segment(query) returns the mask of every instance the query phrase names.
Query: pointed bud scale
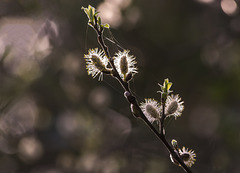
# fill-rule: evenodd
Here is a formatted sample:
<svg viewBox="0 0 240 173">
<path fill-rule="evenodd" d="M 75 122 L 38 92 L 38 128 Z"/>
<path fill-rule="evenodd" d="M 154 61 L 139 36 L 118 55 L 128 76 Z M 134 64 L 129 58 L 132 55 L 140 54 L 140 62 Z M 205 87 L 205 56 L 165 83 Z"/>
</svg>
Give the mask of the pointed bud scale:
<svg viewBox="0 0 240 173">
<path fill-rule="evenodd" d="M 124 95 L 126 99 L 130 99 L 129 98 L 131 95 L 132 94 L 128 91 L 126 91 L 125 90 Z"/>
<path fill-rule="evenodd" d="M 138 117 L 140 117 L 140 113 L 137 107 L 133 104 L 130 105 L 130 106 L 132 114 L 137 118 Z"/>
<path fill-rule="evenodd" d="M 173 163 L 178 166 L 180 166 L 179 162 L 170 154 L 170 158 L 172 162 Z"/>
<path fill-rule="evenodd" d="M 128 73 L 125 79 L 126 82 L 130 81 L 132 78 L 132 73 Z"/>
</svg>

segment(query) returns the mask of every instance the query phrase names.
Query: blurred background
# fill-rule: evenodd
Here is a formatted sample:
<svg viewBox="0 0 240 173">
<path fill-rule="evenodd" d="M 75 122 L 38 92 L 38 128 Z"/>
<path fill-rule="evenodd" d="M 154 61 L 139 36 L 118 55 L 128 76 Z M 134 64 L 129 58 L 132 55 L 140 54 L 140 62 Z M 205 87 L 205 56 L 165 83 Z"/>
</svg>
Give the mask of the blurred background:
<svg viewBox="0 0 240 173">
<path fill-rule="evenodd" d="M 99 47 L 94 30 L 87 26 L 87 18 L 81 7 L 91 5 L 99 9 L 103 22 L 111 24 L 111 30 L 105 30 L 105 36 L 112 40 L 117 40 L 122 47 L 130 50 L 130 54 L 135 55 L 137 59 L 139 72 L 131 82 L 131 86 L 140 102 L 147 98 L 159 99 L 159 85 L 166 77 L 173 83 L 172 90 L 184 100 L 185 109 L 181 118 L 166 120 L 166 135 L 169 141 L 176 139 L 180 145 L 194 150 L 197 155 L 197 161 L 192 168 L 193 172 L 220 173 L 240 173 L 240 167 L 240 26 L 239 1 L 231 0 L 179 0 L 175 1 L 167 0 L 97 0 L 93 1 L 81 0 L 0 0 L 0 173 L 7 173 L 173 173 L 184 172 L 178 167 L 173 165 L 166 150 L 144 123 L 131 115 L 128 103 L 123 96 L 123 90 L 117 82 L 107 75 L 102 82 L 87 75 L 83 55 L 87 53 L 88 49 Z M 121 48 L 106 39 L 112 55 Z"/>
</svg>

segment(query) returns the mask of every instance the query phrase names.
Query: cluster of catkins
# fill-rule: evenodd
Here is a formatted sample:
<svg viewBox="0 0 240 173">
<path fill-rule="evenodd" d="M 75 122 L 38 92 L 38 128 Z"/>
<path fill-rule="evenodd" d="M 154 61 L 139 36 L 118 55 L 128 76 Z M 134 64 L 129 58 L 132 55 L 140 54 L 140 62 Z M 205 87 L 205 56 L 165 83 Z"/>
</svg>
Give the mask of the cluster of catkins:
<svg viewBox="0 0 240 173">
<path fill-rule="evenodd" d="M 98 48 L 94 48 L 96 49 L 90 49 L 88 54 L 83 56 L 85 57 L 86 63 L 86 69 L 88 70 L 88 74 L 92 76 L 94 78 L 99 75 L 99 80 L 103 80 L 103 74 L 112 74 L 113 76 L 114 72 L 113 69 L 108 65 L 109 61 L 109 59 L 104 53 L 102 50 L 98 50 Z M 124 50 L 123 52 L 119 51 L 113 58 L 114 60 L 114 64 L 116 68 L 118 73 L 122 79 L 122 80 L 128 82 L 131 78 L 132 80 L 133 75 L 137 73 L 137 71 L 135 57 L 131 55 L 129 55 L 129 50 Z"/>
<path fill-rule="evenodd" d="M 108 57 L 104 51 L 97 48 L 93 49 L 89 49 L 88 54 L 85 54 L 84 56 L 86 63 L 86 68 L 89 74 L 94 78 L 99 75 L 99 80 L 103 80 L 103 74 L 106 74 L 116 76 L 116 72 L 121 78 L 123 82 L 129 82 L 137 72 L 136 61 L 136 57 L 129 54 L 129 50 L 124 50 L 118 52 L 112 57 Z M 146 101 L 142 103 L 141 102 L 140 107 L 143 113 L 150 123 L 156 122 L 159 126 L 163 126 L 163 122 L 165 118 L 172 117 L 176 119 L 181 116 L 184 108 L 183 102 L 178 95 L 169 94 L 173 91 L 170 91 L 172 84 L 168 79 L 165 79 L 163 85 L 159 84 L 160 88 L 161 97 L 160 101 L 153 99 L 149 98 L 144 100 Z M 181 150 L 177 145 L 177 141 L 173 139 L 172 141 L 172 145 L 175 151 L 187 166 L 190 167 L 194 164 L 196 155 L 195 152 L 184 147 L 183 146 Z M 89 25 L 94 28 L 95 27 L 100 30 L 110 26 L 107 24 L 101 25 L 101 18 L 96 16 L 98 14 L 94 8 L 90 6 L 87 8 L 83 8 L 89 19 Z M 180 164 L 170 155 L 172 162 L 178 165 Z M 110 66 L 110 58 L 111 58 L 112 62 Z M 160 133 L 162 133 L 159 128 Z"/>
</svg>

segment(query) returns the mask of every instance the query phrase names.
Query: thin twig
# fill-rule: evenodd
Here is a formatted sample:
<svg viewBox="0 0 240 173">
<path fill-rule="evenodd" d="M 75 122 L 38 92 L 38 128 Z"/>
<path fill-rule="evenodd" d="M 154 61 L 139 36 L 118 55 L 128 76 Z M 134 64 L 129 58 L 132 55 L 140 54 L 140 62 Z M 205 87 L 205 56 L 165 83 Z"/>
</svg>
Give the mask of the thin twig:
<svg viewBox="0 0 240 173">
<path fill-rule="evenodd" d="M 100 26 L 100 30 L 98 27 L 97 20 L 95 17 L 95 25 L 93 25 L 93 27 L 95 30 L 97 34 L 97 39 L 105 54 L 108 57 L 109 61 L 110 64 L 113 70 L 113 77 L 115 77 L 119 82 L 127 94 L 126 98 L 130 104 L 132 104 L 137 110 L 138 114 L 137 116 L 132 112 L 134 116 L 139 118 L 143 121 L 145 122 L 145 123 L 158 138 L 159 139 L 160 139 L 167 149 L 172 156 L 181 166 L 184 170 L 184 171 L 188 173 L 192 173 L 192 171 L 187 167 L 179 156 L 174 150 L 172 146 L 170 145 L 166 139 L 164 129 L 163 124 L 165 117 L 165 113 L 164 106 L 165 108 L 165 104 L 163 101 L 163 114 L 161 120 L 161 125 L 160 132 L 157 131 L 154 127 L 148 120 L 145 116 L 140 107 L 138 102 L 136 98 L 131 91 L 129 87 L 129 83 L 122 80 L 114 64 L 112 57 L 111 57 L 107 46 L 104 41 L 103 36 L 103 28 L 102 30 Z"/>
</svg>

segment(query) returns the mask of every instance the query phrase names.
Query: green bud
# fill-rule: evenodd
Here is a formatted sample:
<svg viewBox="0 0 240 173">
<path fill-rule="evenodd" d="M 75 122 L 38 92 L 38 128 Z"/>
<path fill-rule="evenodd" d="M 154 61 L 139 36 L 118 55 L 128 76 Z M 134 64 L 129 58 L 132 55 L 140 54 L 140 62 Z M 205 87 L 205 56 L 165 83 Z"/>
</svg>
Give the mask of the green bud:
<svg viewBox="0 0 240 173">
<path fill-rule="evenodd" d="M 97 20 L 99 25 L 101 25 L 101 18 L 98 16 Z"/>
<path fill-rule="evenodd" d="M 169 93 L 173 91 L 170 91 L 170 89 L 172 85 L 172 84 L 173 83 L 169 82 L 168 78 L 164 80 L 163 85 L 159 84 L 158 85 L 160 86 L 161 90 L 157 92 L 160 92 L 161 93 L 162 101 L 165 102 L 165 100 L 166 100 Z"/>
<path fill-rule="evenodd" d="M 162 91 L 167 92 L 169 92 L 170 88 L 171 88 L 172 84 L 173 83 L 169 82 L 168 78 L 164 80 L 164 82 L 163 86 Z"/>
<path fill-rule="evenodd" d="M 172 139 L 171 143 L 174 149 L 178 149 L 178 144 L 176 140 L 174 139 Z"/>
<path fill-rule="evenodd" d="M 110 26 L 111 25 L 107 24 L 102 25 L 106 28 L 110 28 Z"/>
<path fill-rule="evenodd" d="M 94 24 L 94 17 L 99 13 L 97 12 L 96 12 L 95 8 L 90 5 L 89 4 L 88 8 L 81 7 L 83 8 L 80 9 L 84 10 L 84 11 L 86 14 L 89 20 L 89 24 L 90 26 Z"/>
</svg>

